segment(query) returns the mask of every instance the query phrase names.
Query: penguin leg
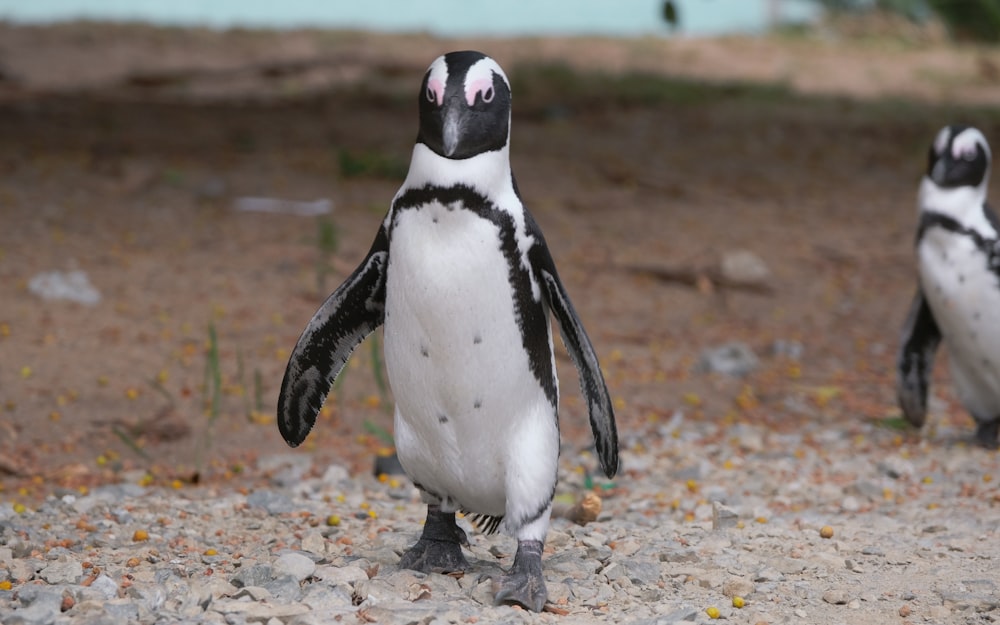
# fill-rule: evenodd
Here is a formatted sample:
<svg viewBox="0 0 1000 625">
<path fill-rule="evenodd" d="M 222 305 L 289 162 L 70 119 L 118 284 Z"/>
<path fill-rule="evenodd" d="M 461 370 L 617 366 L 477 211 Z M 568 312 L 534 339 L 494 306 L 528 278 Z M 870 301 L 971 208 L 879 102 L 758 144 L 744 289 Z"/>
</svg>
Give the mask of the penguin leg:
<svg viewBox="0 0 1000 625">
<path fill-rule="evenodd" d="M 1000 448 L 1000 441 L 998 441 L 998 434 L 1000 434 L 1000 416 L 990 421 L 977 421 L 976 441 L 984 448 L 994 450 Z"/>
<path fill-rule="evenodd" d="M 543 574 L 541 557 L 543 548 L 543 542 L 539 540 L 518 540 L 518 545 L 513 564 L 510 570 L 500 578 L 499 590 L 495 596 L 495 604 L 506 604 L 515 603 L 535 612 L 541 612 L 547 600 L 547 591 Z"/>
<path fill-rule="evenodd" d="M 469 565 L 461 551 L 461 545 L 468 545 L 468 540 L 464 531 L 456 524 L 454 512 L 443 512 L 438 504 L 429 504 L 425 523 L 422 534 L 417 543 L 403 554 L 399 563 L 400 568 L 427 572 L 446 573 L 466 570 Z"/>
</svg>

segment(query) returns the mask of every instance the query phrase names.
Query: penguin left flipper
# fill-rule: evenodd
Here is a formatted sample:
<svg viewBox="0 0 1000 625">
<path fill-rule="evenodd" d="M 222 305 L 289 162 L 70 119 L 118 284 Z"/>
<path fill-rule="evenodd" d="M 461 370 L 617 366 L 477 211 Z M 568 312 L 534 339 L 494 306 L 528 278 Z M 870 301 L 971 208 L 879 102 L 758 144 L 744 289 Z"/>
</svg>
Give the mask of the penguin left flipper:
<svg viewBox="0 0 1000 625">
<path fill-rule="evenodd" d="M 333 382 L 342 370 L 350 355 L 360 342 L 384 322 L 386 268 L 388 263 L 388 239 L 384 226 L 379 230 L 367 256 L 343 284 L 334 291 L 316 312 L 301 335 L 290 357 L 282 382 L 278 401 L 277 424 L 284 439 L 292 448 L 302 443 L 313 426 Z"/>
<path fill-rule="evenodd" d="M 613 406 L 596 353 L 588 336 L 557 273 L 555 265 L 537 224 L 529 216 L 527 225 L 529 233 L 537 241 L 529 253 L 533 271 L 539 276 L 550 307 L 556 319 L 567 350 L 578 371 L 582 391 L 587 401 L 590 421 L 601 467 L 607 477 L 611 478 L 617 473 L 619 461 L 618 454 L 618 439 Z"/>
<path fill-rule="evenodd" d="M 943 337 L 923 292 L 919 290 L 913 300 L 908 316 L 904 325 L 902 345 L 897 362 L 897 396 L 898 402 L 907 421 L 918 428 L 924 424 L 926 417 L 928 389 L 936 351 Z"/>
</svg>

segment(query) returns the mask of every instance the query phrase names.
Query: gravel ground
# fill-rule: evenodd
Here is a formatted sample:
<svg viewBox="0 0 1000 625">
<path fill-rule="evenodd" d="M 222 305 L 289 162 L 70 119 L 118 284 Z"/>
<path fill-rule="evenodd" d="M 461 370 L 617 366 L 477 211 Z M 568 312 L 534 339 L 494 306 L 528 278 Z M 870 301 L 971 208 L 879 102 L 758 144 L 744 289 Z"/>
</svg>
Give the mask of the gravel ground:
<svg viewBox="0 0 1000 625">
<path fill-rule="evenodd" d="M 887 429 L 863 425 L 847 433 L 817 426 L 789 434 L 746 424 L 723 425 L 686 419 L 680 415 L 625 438 L 624 473 L 613 483 L 595 483 L 605 505 L 597 521 L 580 527 L 562 518 L 553 520 L 543 559 L 551 603 L 541 615 L 492 603 L 491 576 L 510 565 L 514 547 L 512 538 L 472 533 L 471 570 L 459 578 L 397 569 L 398 554 L 415 540 L 425 510 L 406 478 L 377 479 L 332 466 L 315 467 L 308 453 L 290 453 L 261 460 L 269 482 L 253 489 L 233 490 L 145 488 L 134 481 L 51 498 L 35 509 L 0 508 L 0 581 L 0 615 L 5 625 L 63 623 L 232 623 L 303 624 L 339 622 L 417 623 L 540 622 L 704 623 L 716 618 L 739 623 L 990 623 L 1000 618 L 995 562 L 1000 557 L 998 455 L 964 444 L 965 431 L 938 430 L 925 442 L 910 441 Z M 560 501 L 585 493 L 589 451 L 564 449 Z"/>
</svg>

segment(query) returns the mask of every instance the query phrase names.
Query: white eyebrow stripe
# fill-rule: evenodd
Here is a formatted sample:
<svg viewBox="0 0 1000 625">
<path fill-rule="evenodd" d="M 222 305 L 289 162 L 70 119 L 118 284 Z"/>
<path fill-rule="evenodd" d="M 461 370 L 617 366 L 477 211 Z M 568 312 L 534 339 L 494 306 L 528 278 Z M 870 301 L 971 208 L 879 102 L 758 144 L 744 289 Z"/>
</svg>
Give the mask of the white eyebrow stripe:
<svg viewBox="0 0 1000 625">
<path fill-rule="evenodd" d="M 428 86 L 433 89 L 438 100 L 437 105 L 443 104 L 444 92 L 448 78 L 448 71 L 447 64 L 443 55 L 436 59 L 431 65 L 428 71 Z M 431 86 L 435 81 L 440 85 L 440 89 L 435 89 Z"/>
<path fill-rule="evenodd" d="M 508 78 L 498 63 L 491 58 L 486 57 L 471 65 L 466 73 L 463 86 L 463 90 L 468 98 L 470 89 L 481 84 L 485 81 L 489 84 L 492 84 L 494 74 L 499 75 L 510 90 L 510 84 Z"/>
<path fill-rule="evenodd" d="M 988 159 L 990 157 L 990 151 L 985 138 L 979 130 L 975 128 L 968 128 L 956 136 L 952 141 L 952 157 L 956 159 L 961 158 L 963 154 L 975 153 L 977 144 L 983 146 Z"/>
</svg>

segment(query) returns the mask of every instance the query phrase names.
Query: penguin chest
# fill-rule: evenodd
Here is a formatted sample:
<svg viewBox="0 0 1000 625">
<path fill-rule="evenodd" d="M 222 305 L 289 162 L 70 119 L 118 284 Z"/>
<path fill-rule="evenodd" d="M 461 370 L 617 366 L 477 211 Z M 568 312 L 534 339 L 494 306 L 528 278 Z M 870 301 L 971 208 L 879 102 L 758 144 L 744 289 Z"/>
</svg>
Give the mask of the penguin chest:
<svg viewBox="0 0 1000 625">
<path fill-rule="evenodd" d="M 989 260 L 969 236 L 940 228 L 927 229 L 917 248 L 921 286 L 947 345 L 954 381 L 960 398 L 973 413 L 995 413 L 1000 411 L 1000 277 L 989 269 Z"/>
<path fill-rule="evenodd" d="M 522 462 L 530 466 L 539 455 L 558 456 L 558 435 L 553 408 L 532 371 L 520 329 L 510 273 L 518 270 L 501 249 L 501 231 L 496 224 L 460 207 L 432 203 L 397 214 L 392 230 L 386 288 L 385 345 L 386 364 L 396 403 L 396 442 L 400 460 L 411 477 L 427 491 L 468 511 L 503 514 L 510 466 Z"/>
</svg>

